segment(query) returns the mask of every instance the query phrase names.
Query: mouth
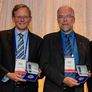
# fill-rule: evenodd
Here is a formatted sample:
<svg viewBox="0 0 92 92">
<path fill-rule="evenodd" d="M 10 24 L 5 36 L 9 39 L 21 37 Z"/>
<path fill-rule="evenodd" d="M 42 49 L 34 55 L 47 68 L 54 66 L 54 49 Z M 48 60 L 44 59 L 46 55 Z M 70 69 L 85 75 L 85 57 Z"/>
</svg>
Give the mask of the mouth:
<svg viewBox="0 0 92 92">
<path fill-rule="evenodd" d="M 24 23 L 19 23 L 20 26 L 21 24 L 21 26 L 26 24 Z"/>
<path fill-rule="evenodd" d="M 65 26 L 69 24 L 61 24 Z"/>
</svg>

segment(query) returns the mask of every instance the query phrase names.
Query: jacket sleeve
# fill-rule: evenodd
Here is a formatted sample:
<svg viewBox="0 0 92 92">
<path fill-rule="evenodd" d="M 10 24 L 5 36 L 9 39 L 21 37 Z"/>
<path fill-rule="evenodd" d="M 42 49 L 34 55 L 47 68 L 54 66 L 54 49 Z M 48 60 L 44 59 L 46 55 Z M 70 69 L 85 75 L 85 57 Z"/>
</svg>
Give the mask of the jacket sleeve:
<svg viewBox="0 0 92 92">
<path fill-rule="evenodd" d="M 2 80 L 2 79 L 9 71 L 5 68 L 4 67 L 2 63 L 3 63 L 2 58 L 2 44 L 0 39 L 0 80 Z"/>
</svg>

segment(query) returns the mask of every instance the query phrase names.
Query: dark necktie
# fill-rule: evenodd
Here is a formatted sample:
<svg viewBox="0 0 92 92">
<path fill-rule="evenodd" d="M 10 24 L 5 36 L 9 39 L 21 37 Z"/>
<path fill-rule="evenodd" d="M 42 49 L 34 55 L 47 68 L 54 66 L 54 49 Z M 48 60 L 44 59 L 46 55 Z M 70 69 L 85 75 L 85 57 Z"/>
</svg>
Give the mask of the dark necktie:
<svg viewBox="0 0 92 92">
<path fill-rule="evenodd" d="M 19 59 L 24 59 L 25 58 L 24 53 L 24 43 L 23 36 L 20 32 L 20 34 L 17 35 L 19 35 L 18 46 L 17 50 L 17 54 L 16 58 Z"/>
<path fill-rule="evenodd" d="M 65 56 L 72 56 L 72 48 L 71 43 L 69 37 L 69 35 L 65 35 L 66 39 L 65 46 Z"/>
</svg>

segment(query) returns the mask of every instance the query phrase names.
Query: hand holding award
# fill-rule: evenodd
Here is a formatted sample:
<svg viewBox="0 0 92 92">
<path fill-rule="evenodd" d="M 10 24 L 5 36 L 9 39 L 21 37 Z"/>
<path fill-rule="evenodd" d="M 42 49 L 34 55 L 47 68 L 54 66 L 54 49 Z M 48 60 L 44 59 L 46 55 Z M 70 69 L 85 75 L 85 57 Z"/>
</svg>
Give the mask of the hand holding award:
<svg viewBox="0 0 92 92">
<path fill-rule="evenodd" d="M 38 79 L 39 71 L 39 65 L 37 63 L 31 62 L 26 62 L 26 60 L 23 60 L 17 59 L 15 67 L 15 72 L 17 76 L 17 77 L 22 78 L 28 81 L 32 81 L 32 82 L 36 81 L 37 77 Z"/>
</svg>

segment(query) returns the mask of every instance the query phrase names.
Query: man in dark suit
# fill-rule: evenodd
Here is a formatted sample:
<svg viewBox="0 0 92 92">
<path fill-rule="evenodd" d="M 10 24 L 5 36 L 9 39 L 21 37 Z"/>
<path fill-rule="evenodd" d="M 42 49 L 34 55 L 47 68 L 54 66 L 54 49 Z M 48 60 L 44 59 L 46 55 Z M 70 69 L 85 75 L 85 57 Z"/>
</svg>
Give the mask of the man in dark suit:
<svg viewBox="0 0 92 92">
<path fill-rule="evenodd" d="M 60 7 L 57 12 L 57 20 L 61 31 L 45 35 L 44 37 L 42 50 L 41 55 L 41 68 L 46 77 L 44 87 L 44 91 L 42 92 L 84 92 L 84 83 L 81 83 L 75 78 L 79 75 L 76 72 L 76 68 L 74 67 L 78 64 L 79 65 L 86 65 L 89 71 L 90 69 L 90 64 L 89 41 L 88 39 L 74 32 L 73 27 L 74 21 L 75 23 L 75 18 L 74 11 L 71 7 L 66 6 Z"/>
<path fill-rule="evenodd" d="M 32 62 L 39 63 L 39 59 L 40 53 L 39 53 L 42 40 L 40 37 L 34 34 L 29 31 L 28 26 L 32 18 L 31 16 L 31 12 L 29 8 L 26 5 L 22 4 L 17 4 L 13 9 L 12 14 L 12 18 L 15 24 L 15 27 L 13 29 L 0 32 L 0 92 L 38 92 L 38 84 L 37 79 L 35 82 L 27 81 L 21 77 L 17 76 L 15 72 L 15 68 L 17 65 L 15 66 L 16 63 L 18 63 L 18 65 L 20 60 L 21 64 L 25 66 L 26 63 L 22 62 L 21 61 L 23 60 L 27 62 L 29 61 Z M 19 34 L 24 35 L 20 37 L 18 36 L 20 36 Z M 19 52 L 19 46 L 21 50 Z M 21 39 L 22 38 L 21 42 L 19 39 Z M 19 40 L 20 42 L 20 47 L 19 44 Z M 21 67 L 25 68 L 23 66 Z M 23 45 L 22 43 L 23 41 Z M 20 53 L 22 54 L 19 54 Z"/>
</svg>

